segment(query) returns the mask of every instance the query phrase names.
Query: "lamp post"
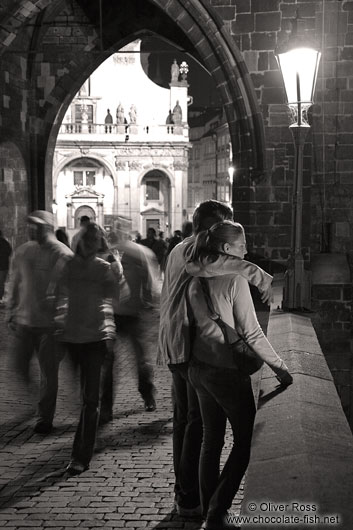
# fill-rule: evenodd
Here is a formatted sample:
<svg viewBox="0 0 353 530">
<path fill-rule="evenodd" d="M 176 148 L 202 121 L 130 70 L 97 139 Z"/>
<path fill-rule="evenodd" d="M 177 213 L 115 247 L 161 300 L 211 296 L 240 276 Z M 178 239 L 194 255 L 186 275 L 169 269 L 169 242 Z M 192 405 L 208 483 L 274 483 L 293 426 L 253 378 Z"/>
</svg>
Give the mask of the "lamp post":
<svg viewBox="0 0 353 530">
<path fill-rule="evenodd" d="M 275 55 L 282 73 L 287 101 L 291 114 L 293 123 L 289 127 L 292 134 L 295 146 L 295 160 L 293 192 L 291 238 L 291 250 L 288 262 L 288 269 L 286 275 L 283 304 L 283 309 L 309 309 L 311 305 L 311 297 L 310 272 L 304 269 L 304 260 L 302 250 L 302 220 L 303 198 L 303 153 L 306 136 L 310 128 L 307 118 L 307 111 L 312 104 L 321 53 L 313 47 L 308 46 L 297 40 L 296 35 L 283 47 L 277 50 Z"/>
</svg>

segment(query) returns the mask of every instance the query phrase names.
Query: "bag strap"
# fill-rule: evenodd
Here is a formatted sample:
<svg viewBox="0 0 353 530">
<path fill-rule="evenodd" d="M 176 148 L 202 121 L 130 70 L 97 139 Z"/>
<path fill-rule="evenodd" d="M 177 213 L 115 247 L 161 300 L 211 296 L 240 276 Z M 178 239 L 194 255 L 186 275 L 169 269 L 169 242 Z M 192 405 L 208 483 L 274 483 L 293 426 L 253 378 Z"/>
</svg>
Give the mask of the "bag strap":
<svg viewBox="0 0 353 530">
<path fill-rule="evenodd" d="M 209 316 L 220 328 L 223 334 L 226 343 L 231 345 L 229 334 L 227 330 L 227 326 L 220 316 L 215 310 L 210 294 L 208 282 L 205 278 L 200 277 L 199 280 L 205 299 L 210 314 Z M 230 328 L 234 333 L 236 333 L 234 329 Z"/>
</svg>

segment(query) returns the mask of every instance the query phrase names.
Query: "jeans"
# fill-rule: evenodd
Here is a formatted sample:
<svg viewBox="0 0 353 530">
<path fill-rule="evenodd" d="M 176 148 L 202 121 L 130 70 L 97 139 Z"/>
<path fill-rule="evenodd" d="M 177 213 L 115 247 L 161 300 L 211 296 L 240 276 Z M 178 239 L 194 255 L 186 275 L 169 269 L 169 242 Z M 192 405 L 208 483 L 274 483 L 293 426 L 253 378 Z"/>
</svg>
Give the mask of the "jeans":
<svg viewBox="0 0 353 530">
<path fill-rule="evenodd" d="M 144 344 L 144 340 L 141 329 L 141 316 L 137 315 L 114 315 L 118 335 L 128 337 L 131 343 L 137 367 L 138 377 L 138 390 L 144 400 L 148 400 L 154 396 L 155 392 L 155 387 L 153 382 L 154 376 L 153 365 L 149 362 Z M 103 367 L 102 372 L 101 407 L 101 412 L 108 416 L 112 414 L 114 395 L 113 368 L 114 368 L 114 353 L 112 350 L 106 357 Z"/>
<path fill-rule="evenodd" d="M 199 478 L 198 473 L 200 453 L 202 438 L 202 423 L 198 398 L 196 393 L 189 381 L 188 376 L 188 363 L 183 363 L 176 365 L 169 365 L 172 375 L 173 420 L 173 459 L 175 478 L 175 495 L 177 503 L 182 507 L 187 508 L 194 508 L 200 504 L 199 483 Z"/>
<path fill-rule="evenodd" d="M 99 415 L 99 396 L 101 367 L 103 363 L 106 352 L 106 345 L 104 341 L 100 342 L 88 343 L 83 344 L 69 343 L 67 345 L 69 353 L 80 366 L 80 376 L 82 400 L 82 406 L 79 423 L 76 431 L 73 445 L 71 458 L 87 467 L 93 455 Z"/>
<path fill-rule="evenodd" d="M 189 367 L 189 378 L 197 393 L 199 399 L 203 425 L 203 439 L 201 451 L 199 472 L 201 505 L 203 515 L 209 520 L 218 520 L 224 516 L 229 508 L 238 489 L 249 462 L 251 442 L 255 412 L 255 406 L 250 377 L 243 377 L 235 370 L 212 366 L 193 359 Z M 230 423 L 233 435 L 233 446 L 221 473 L 220 472 L 220 459 L 223 446 L 227 419 Z"/>
<path fill-rule="evenodd" d="M 38 407 L 38 421 L 52 424 L 56 406 L 58 386 L 58 376 L 59 364 L 64 355 L 65 351 L 62 345 L 55 340 L 51 328 L 40 328 L 26 326 L 17 324 L 13 330 L 14 334 L 11 350 L 11 360 L 17 373 L 18 373 L 24 382 L 29 383 L 30 377 L 30 363 L 34 352 L 36 352 L 40 369 L 40 391 Z"/>
</svg>

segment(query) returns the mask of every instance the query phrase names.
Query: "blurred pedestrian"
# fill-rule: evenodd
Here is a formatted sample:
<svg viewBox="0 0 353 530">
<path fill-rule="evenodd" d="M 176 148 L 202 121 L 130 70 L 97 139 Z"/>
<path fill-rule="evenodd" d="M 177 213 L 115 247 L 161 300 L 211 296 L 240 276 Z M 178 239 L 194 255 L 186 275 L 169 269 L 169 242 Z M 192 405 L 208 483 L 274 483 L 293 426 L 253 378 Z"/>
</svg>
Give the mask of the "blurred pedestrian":
<svg viewBox="0 0 353 530">
<path fill-rule="evenodd" d="M 147 237 L 141 240 L 141 244 L 152 250 L 154 253 L 156 255 L 160 270 L 160 273 L 162 273 L 164 269 L 164 262 L 167 250 L 166 245 L 164 240 L 156 237 L 156 231 L 153 227 L 149 227 L 147 231 Z"/>
<path fill-rule="evenodd" d="M 148 249 L 129 240 L 128 235 L 119 231 L 118 247 L 121 254 L 121 261 L 127 288 L 122 287 L 118 298 L 113 301 L 115 319 L 118 337 L 127 337 L 131 344 L 136 363 L 138 379 L 138 389 L 144 401 L 146 411 L 150 412 L 156 409 L 154 378 L 153 367 L 146 349 L 143 329 L 147 313 L 153 303 L 157 270 L 157 262 L 154 253 Z M 112 419 L 112 387 L 113 383 L 111 378 L 112 368 L 105 362 L 102 390 L 101 412 L 102 416 L 101 423 L 106 423 Z"/>
<path fill-rule="evenodd" d="M 56 238 L 70 248 L 70 245 L 68 235 L 65 229 L 66 228 L 58 228 L 55 232 L 55 234 Z"/>
<path fill-rule="evenodd" d="M 100 410 L 99 419 L 99 424 L 102 425 L 107 423 L 113 419 L 113 408 L 115 389 L 113 377 L 115 360 L 115 348 L 113 347 L 108 349 L 104 361 L 101 372 Z M 117 244 L 117 237 L 115 232 L 110 232 L 106 238 L 102 231 L 100 246 L 96 256 L 110 263 L 115 280 L 115 286 L 112 295 L 114 309 L 116 302 L 119 295 L 120 287 L 124 281 L 123 270 Z"/>
<path fill-rule="evenodd" d="M 9 262 L 12 251 L 12 247 L 8 241 L 3 235 L 2 231 L 0 229 L 0 304 L 4 303 L 3 297 L 4 297 L 5 284 L 7 279 L 9 267 Z"/>
<path fill-rule="evenodd" d="M 193 225 L 191 221 L 186 221 L 183 223 L 182 230 L 182 235 L 184 239 L 188 237 L 192 236 L 193 232 Z"/>
<path fill-rule="evenodd" d="M 73 259 L 66 264 L 58 284 L 58 292 L 56 322 L 58 340 L 63 341 L 67 346 L 69 353 L 80 367 L 80 372 L 82 403 L 80 418 L 75 434 L 71 456 L 71 460 L 66 469 L 70 475 L 76 475 L 88 469 L 93 454 L 99 415 L 99 397 L 101 368 L 107 351 L 111 350 L 115 336 L 115 327 L 113 315 L 112 298 L 115 283 L 115 279 L 109 262 L 97 257 L 97 253 L 100 247 L 102 234 L 99 225 L 90 222 L 82 231 Z"/>
<path fill-rule="evenodd" d="M 28 218 L 30 240 L 16 249 L 11 261 L 8 300 L 8 322 L 13 334 L 10 356 L 18 372 L 27 384 L 30 380 L 30 361 L 35 351 L 37 355 L 40 369 L 40 391 L 38 407 L 38 418 L 34 429 L 35 433 L 46 434 L 51 432 L 56 405 L 58 382 L 58 371 L 59 363 L 63 355 L 63 350 L 56 342 L 53 335 L 54 327 L 54 307 L 48 293 L 55 295 L 56 282 L 61 269 L 68 259 L 72 258 L 72 251 L 65 245 L 55 238 L 53 213 L 42 210 L 31 212 Z"/>
<path fill-rule="evenodd" d="M 90 223 L 90 218 L 86 215 L 84 215 L 80 217 L 80 228 L 73 236 L 71 242 L 71 248 L 74 253 L 76 250 L 77 244 L 85 227 Z"/>
<path fill-rule="evenodd" d="M 175 246 L 182 242 L 183 240 L 182 232 L 180 230 L 176 230 L 175 232 L 174 230 L 173 236 L 170 238 L 167 251 L 167 256 L 168 256 Z"/>
</svg>

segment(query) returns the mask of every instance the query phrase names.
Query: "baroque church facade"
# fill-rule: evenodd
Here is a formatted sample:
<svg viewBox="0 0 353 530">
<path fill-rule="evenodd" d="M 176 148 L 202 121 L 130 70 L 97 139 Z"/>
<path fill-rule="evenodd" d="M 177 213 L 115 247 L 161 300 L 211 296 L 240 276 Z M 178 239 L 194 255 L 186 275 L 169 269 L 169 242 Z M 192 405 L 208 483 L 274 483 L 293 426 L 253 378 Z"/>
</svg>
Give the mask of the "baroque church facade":
<svg viewBox="0 0 353 530">
<path fill-rule="evenodd" d="M 73 99 L 60 128 L 55 149 L 53 169 L 53 207 L 57 226 L 66 228 L 70 236 L 78 229 L 80 216 L 86 215 L 108 230 L 118 228 L 145 235 L 149 226 L 169 234 L 181 228 L 188 215 L 187 208 L 187 193 L 189 138 L 189 128 L 187 120 L 189 99 L 187 78 L 188 66 L 184 63 L 178 65 L 175 59 L 171 67 L 169 88 L 163 88 L 150 80 L 141 63 L 147 60 L 146 54 L 140 54 L 141 40 L 136 40 L 109 57 L 87 80 Z"/>
</svg>

